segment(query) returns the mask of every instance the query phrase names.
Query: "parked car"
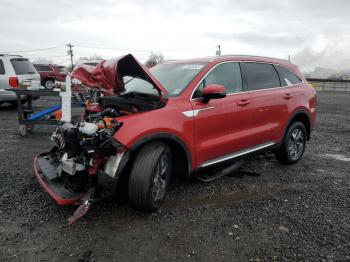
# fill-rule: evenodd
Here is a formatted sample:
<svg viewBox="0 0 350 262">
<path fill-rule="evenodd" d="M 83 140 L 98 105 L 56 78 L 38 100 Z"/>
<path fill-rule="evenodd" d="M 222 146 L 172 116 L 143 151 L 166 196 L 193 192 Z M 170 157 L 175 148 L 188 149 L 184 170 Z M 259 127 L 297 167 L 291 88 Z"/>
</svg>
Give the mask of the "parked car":
<svg viewBox="0 0 350 262">
<path fill-rule="evenodd" d="M 0 54 L 0 104 L 7 102 L 15 105 L 17 102 L 15 93 L 11 91 L 4 90 L 12 88 L 14 89 L 25 88 L 35 90 L 40 89 L 40 76 L 34 67 L 32 63 L 28 59 L 18 55 Z M 22 102 L 25 103 L 25 97 L 23 97 Z"/>
<path fill-rule="evenodd" d="M 55 81 L 64 82 L 66 77 L 69 72 L 65 66 L 56 65 L 52 64 L 34 64 L 34 66 L 39 73 L 41 77 L 41 85 L 45 87 L 46 89 L 50 89 L 54 88 L 55 84 Z"/>
<path fill-rule="evenodd" d="M 104 60 L 102 59 L 81 59 L 77 61 L 74 67 L 74 69 L 81 65 L 86 65 L 95 66 L 102 61 Z"/>
<path fill-rule="evenodd" d="M 272 151 L 278 160 L 285 164 L 294 164 L 301 159 L 315 123 L 316 115 L 316 91 L 308 85 L 305 78 L 295 65 L 285 60 L 254 56 L 225 56 L 165 62 L 154 67 L 149 71 L 130 55 L 101 64 L 95 71 L 84 71 L 84 67 L 72 73 L 73 77 L 78 78 L 83 84 L 100 87 L 100 92 L 105 93 L 87 108 L 84 120 L 78 124 L 64 123 L 58 127 L 53 138 L 57 143 L 57 147 L 35 159 L 35 172 L 42 185 L 59 204 L 89 203 L 93 195 L 98 198 L 116 190 L 118 184 L 125 180 L 130 203 L 137 209 L 149 211 L 158 209 L 163 202 L 171 176 L 199 176 L 213 167 L 226 166 L 250 154 Z M 122 81 L 124 76 L 129 76 L 128 82 Z"/>
</svg>

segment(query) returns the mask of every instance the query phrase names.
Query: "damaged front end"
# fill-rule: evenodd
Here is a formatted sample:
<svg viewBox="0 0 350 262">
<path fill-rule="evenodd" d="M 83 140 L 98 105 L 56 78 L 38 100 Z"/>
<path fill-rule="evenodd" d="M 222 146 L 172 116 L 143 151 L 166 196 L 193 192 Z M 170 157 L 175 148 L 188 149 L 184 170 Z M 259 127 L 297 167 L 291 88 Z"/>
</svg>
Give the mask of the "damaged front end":
<svg viewBox="0 0 350 262">
<path fill-rule="evenodd" d="M 95 123 L 91 123 L 83 121 L 76 124 L 66 123 L 59 125 L 52 136 L 52 140 L 56 141 L 56 146 L 49 152 L 40 155 L 35 158 L 34 165 L 35 173 L 39 181 L 44 188 L 59 205 L 67 205 L 82 204 L 84 208 L 80 207 L 77 211 L 83 209 L 86 214 L 92 202 L 112 196 L 116 190 L 117 184 L 117 179 L 115 176 L 118 161 L 125 152 L 126 148 L 117 142 L 113 137 L 122 124 L 115 119 L 106 118 L 96 119 Z M 78 216 L 81 216 L 80 211 Z"/>
<path fill-rule="evenodd" d="M 113 196 L 116 190 L 118 180 L 117 171 L 124 155 L 129 153 L 126 147 L 117 141 L 114 136 L 124 123 L 117 120 L 122 116 L 153 110 L 163 107 L 165 103 L 162 94 L 167 92 L 148 71 L 131 55 L 108 61 L 103 61 L 95 68 L 85 67 L 77 68 L 71 75 L 82 82 L 89 89 L 84 93 L 85 112 L 77 123 L 60 122 L 51 138 L 57 144 L 49 152 L 38 155 L 34 160 L 34 171 L 40 183 L 52 198 L 60 205 L 80 205 L 68 222 L 72 224 L 89 210 L 93 202 Z M 125 90 L 124 79 L 125 77 L 142 79 L 150 83 L 158 91 L 159 95 L 149 94 Z"/>
</svg>

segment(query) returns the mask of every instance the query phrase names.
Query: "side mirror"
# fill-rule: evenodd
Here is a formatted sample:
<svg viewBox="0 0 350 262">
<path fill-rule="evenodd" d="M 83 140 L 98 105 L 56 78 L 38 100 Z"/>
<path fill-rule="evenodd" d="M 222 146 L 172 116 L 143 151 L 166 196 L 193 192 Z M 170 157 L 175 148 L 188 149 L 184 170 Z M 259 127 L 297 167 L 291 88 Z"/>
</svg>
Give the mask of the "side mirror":
<svg viewBox="0 0 350 262">
<path fill-rule="evenodd" d="M 201 93 L 201 102 L 206 103 L 208 103 L 210 99 L 218 99 L 226 97 L 226 90 L 224 86 L 222 85 L 216 84 L 212 84 L 205 87 L 204 87 Z"/>
</svg>

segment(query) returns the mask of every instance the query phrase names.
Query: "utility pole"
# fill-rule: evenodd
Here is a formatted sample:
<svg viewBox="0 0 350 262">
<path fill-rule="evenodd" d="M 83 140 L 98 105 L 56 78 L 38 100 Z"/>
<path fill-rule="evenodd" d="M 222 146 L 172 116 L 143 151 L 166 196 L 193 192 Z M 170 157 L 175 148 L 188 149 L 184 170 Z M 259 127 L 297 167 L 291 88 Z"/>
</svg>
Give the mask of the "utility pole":
<svg viewBox="0 0 350 262">
<path fill-rule="evenodd" d="M 72 48 L 75 47 L 70 43 L 66 46 L 70 49 L 67 51 L 68 55 L 70 55 L 71 63 L 71 70 L 73 70 L 73 52 Z"/>
<path fill-rule="evenodd" d="M 216 54 L 217 56 L 221 56 L 221 46 L 219 45 L 217 46 L 218 50 L 217 49 Z"/>
</svg>

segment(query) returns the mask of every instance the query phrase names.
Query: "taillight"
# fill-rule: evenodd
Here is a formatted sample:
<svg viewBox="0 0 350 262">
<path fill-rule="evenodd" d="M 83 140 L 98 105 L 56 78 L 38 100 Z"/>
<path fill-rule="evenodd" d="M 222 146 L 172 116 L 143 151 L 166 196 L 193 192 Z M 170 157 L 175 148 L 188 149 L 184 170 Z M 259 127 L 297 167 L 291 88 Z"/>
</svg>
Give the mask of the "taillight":
<svg viewBox="0 0 350 262">
<path fill-rule="evenodd" d="M 18 89 L 19 87 L 19 82 L 18 77 L 10 77 L 9 80 L 9 86 L 15 89 Z"/>
</svg>

